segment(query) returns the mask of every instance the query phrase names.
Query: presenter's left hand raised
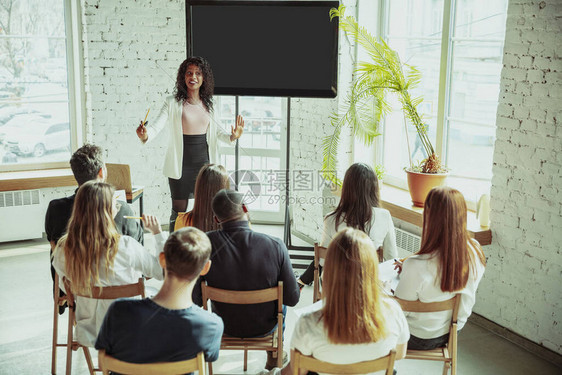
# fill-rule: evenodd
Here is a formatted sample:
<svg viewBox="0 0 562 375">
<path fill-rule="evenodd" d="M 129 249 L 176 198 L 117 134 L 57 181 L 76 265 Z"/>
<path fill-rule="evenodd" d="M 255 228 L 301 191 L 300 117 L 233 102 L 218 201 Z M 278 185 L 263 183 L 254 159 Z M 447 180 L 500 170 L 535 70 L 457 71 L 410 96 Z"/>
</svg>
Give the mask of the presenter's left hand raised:
<svg viewBox="0 0 562 375">
<path fill-rule="evenodd" d="M 244 121 L 243 116 L 239 115 L 237 117 L 235 126 L 231 126 L 231 133 L 230 138 L 231 142 L 239 138 L 240 138 L 243 133 L 244 127 Z"/>
</svg>

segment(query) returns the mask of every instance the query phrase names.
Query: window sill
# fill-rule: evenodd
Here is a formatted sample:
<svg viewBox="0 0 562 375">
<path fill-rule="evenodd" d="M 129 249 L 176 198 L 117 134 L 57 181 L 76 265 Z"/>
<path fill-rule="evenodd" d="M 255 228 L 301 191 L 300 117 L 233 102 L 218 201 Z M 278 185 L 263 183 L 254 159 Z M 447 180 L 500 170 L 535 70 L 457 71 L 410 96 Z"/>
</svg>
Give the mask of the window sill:
<svg viewBox="0 0 562 375">
<path fill-rule="evenodd" d="M 382 201 L 381 206 L 389 211 L 391 216 L 419 227 L 422 227 L 423 217 L 423 208 L 413 207 L 409 192 L 389 185 L 384 185 L 381 195 L 385 198 Z M 469 211 L 467 224 L 470 235 L 482 245 L 489 245 L 492 241 L 492 234 L 489 227 L 481 227 L 478 222 L 474 211 Z"/>
<path fill-rule="evenodd" d="M 70 168 L 62 168 L 58 169 L 32 170 L 27 171 L 9 172 L 0 172 L 0 191 L 9 191 L 58 187 L 73 186 L 77 186 L 77 183 Z"/>
</svg>

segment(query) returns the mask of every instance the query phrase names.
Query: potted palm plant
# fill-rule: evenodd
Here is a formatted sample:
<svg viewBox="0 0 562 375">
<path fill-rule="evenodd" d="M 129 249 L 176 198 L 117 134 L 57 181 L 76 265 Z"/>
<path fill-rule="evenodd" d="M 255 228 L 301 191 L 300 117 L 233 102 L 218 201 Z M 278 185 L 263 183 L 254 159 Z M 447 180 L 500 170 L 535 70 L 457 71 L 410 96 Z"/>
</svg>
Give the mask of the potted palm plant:
<svg viewBox="0 0 562 375">
<path fill-rule="evenodd" d="M 345 8 L 342 4 L 338 9 L 333 8 L 330 12 L 331 19 L 338 17 L 340 27 L 367 52 L 371 61 L 362 61 L 358 63 L 351 86 L 343 105 L 337 113 L 332 114 L 331 121 L 334 128 L 333 134 L 323 139 L 323 169 L 330 179 L 335 180 L 335 176 L 330 171 L 336 171 L 337 151 L 342 128 L 350 125 L 354 136 L 360 139 L 367 145 L 373 144 L 375 138 L 380 134 L 378 130 L 380 122 L 391 109 L 387 99 L 388 93 L 397 95 L 404 117 L 405 126 L 409 123 L 414 126 L 421 143 L 425 159 L 415 166 L 410 155 L 410 165 L 405 169 L 408 176 L 408 184 L 414 205 L 422 207 L 427 194 L 432 187 L 443 184 L 448 172 L 435 152 L 427 131 L 427 127 L 417 109 L 423 98 L 411 96 L 410 90 L 418 85 L 421 79 L 420 72 L 413 66 L 402 63 L 397 52 L 390 48 L 383 40 L 375 38 L 351 16 L 345 16 Z"/>
</svg>

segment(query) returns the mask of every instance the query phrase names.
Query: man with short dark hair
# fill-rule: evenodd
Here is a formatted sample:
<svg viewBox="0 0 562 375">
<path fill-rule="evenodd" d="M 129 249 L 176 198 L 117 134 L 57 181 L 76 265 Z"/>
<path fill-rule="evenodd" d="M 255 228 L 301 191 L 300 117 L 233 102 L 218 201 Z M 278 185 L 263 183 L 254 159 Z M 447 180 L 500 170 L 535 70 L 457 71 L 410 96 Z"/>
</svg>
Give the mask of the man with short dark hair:
<svg viewBox="0 0 562 375">
<path fill-rule="evenodd" d="M 159 259 L 165 271 L 165 278 L 162 287 L 156 296 L 142 300 L 128 299 L 117 300 L 110 306 L 101 328 L 95 345 L 96 349 L 104 349 L 106 353 L 120 360 L 133 363 L 176 362 L 193 358 L 202 350 L 205 354 L 206 361 L 211 362 L 218 358 L 223 330 L 222 320 L 216 315 L 206 311 L 194 304 L 191 295 L 198 276 L 208 273 L 211 264 L 210 258 L 211 244 L 204 232 L 192 227 L 185 227 L 171 234 L 166 243 Z"/>
<path fill-rule="evenodd" d="M 90 144 L 85 144 L 77 150 L 72 156 L 70 160 L 70 165 L 79 187 L 84 183 L 91 180 L 96 180 L 105 181 L 107 176 L 107 172 L 103 158 L 103 150 L 98 146 Z M 68 197 L 52 200 L 49 204 L 46 214 L 45 221 L 45 230 L 47 238 L 51 245 L 51 254 L 54 249 L 58 241 L 66 232 L 68 223 L 71 217 L 75 196 L 74 194 Z M 118 230 L 121 234 L 130 236 L 142 244 L 144 243 L 143 230 L 138 220 L 125 219 L 124 216 L 134 216 L 134 213 L 126 202 L 119 201 L 120 208 L 114 219 Z M 51 264 L 51 272 L 53 280 L 55 272 Z M 58 309 L 61 314 L 64 310 L 64 306 Z M 61 296 L 65 294 L 60 290 Z"/>
<path fill-rule="evenodd" d="M 205 279 L 209 286 L 230 290 L 243 291 L 264 289 L 277 286 L 279 281 L 283 281 L 283 303 L 289 307 L 298 304 L 300 293 L 285 244 L 279 239 L 250 229 L 246 206 L 243 202 L 243 196 L 236 191 L 224 189 L 218 192 L 211 203 L 216 219 L 221 223 L 222 229 L 207 233 L 212 245 L 211 259 L 214 265 L 208 273 L 201 277 L 194 290 L 193 299 L 199 306 L 202 302 L 200 282 Z M 257 305 L 236 305 L 213 303 L 213 310 L 223 319 L 226 334 L 236 337 L 255 337 L 267 335 L 274 330 L 277 324 L 277 302 L 271 302 Z M 268 351 L 267 368 L 271 369 L 277 363 Z"/>
</svg>

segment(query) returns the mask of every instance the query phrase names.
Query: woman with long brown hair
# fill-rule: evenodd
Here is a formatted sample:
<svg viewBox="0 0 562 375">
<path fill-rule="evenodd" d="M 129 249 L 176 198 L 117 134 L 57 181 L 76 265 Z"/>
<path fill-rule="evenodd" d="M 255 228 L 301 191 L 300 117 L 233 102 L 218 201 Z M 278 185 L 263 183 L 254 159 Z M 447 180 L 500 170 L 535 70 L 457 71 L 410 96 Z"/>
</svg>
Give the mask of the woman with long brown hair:
<svg viewBox="0 0 562 375">
<path fill-rule="evenodd" d="M 206 232 L 219 229 L 219 225 L 214 219 L 212 207 L 212 200 L 218 191 L 229 188 L 229 177 L 223 165 L 207 164 L 200 169 L 195 185 L 194 205 L 192 211 L 185 213 L 180 213 L 177 218 L 174 230 L 177 230 L 183 227 L 192 226 Z"/>
<path fill-rule="evenodd" d="M 401 266 L 400 280 L 395 292 L 396 297 L 406 300 L 419 300 L 423 302 L 436 302 L 450 299 L 456 294 L 461 294 L 461 299 L 457 323 L 458 331 L 464 326 L 475 302 L 475 293 L 485 269 L 485 256 L 478 242 L 470 237 L 467 228 L 467 207 L 463 196 L 458 190 L 444 186 L 434 188 L 429 192 L 424 205 L 421 249 L 413 256 L 407 258 Z M 444 311 L 433 313 L 406 313 L 407 318 L 412 335 L 408 345 L 410 349 L 426 350 L 443 346 L 448 340 L 448 333 L 452 311 Z"/>
<path fill-rule="evenodd" d="M 355 163 L 348 168 L 343 181 L 340 201 L 336 209 L 325 217 L 321 245 L 326 246 L 338 230 L 347 227 L 352 227 L 360 230 L 368 234 L 377 249 L 382 245 L 384 259 L 388 260 L 397 256 L 396 237 L 393 222 L 389 211 L 380 207 L 380 189 L 377 177 L 373 169 L 364 163 Z M 314 269 L 313 262 L 298 280 L 301 285 L 309 285 L 313 280 Z"/>
<path fill-rule="evenodd" d="M 320 360 L 337 364 L 347 364 L 376 359 L 387 355 L 392 349 L 396 349 L 396 359 L 404 358 L 409 334 L 407 323 L 398 303 L 386 295 L 383 291 L 378 278 L 378 260 L 375 248 L 371 240 L 363 231 L 351 228 L 345 228 L 338 232 L 328 246 L 323 277 L 323 305 L 317 307 L 314 311 L 303 314 L 296 323 L 292 338 L 291 347 L 306 355 L 312 356 Z"/>
<path fill-rule="evenodd" d="M 173 96 L 168 96 L 160 112 L 150 125 L 142 121 L 136 131 L 138 138 L 144 143 L 150 142 L 164 129 L 168 129 L 168 146 L 163 171 L 169 182 L 172 201 L 172 210 L 170 218 L 170 231 L 174 228 L 177 214 L 187 210 L 188 200 L 194 192 L 194 188 L 197 174 L 203 165 L 209 163 L 215 163 L 218 159 L 218 140 L 228 144 L 233 142 L 243 134 L 244 124 L 243 118 L 239 115 L 229 132 L 223 129 L 212 116 L 213 110 L 214 79 L 212 70 L 208 61 L 202 57 L 192 56 L 183 61 L 178 68 L 175 87 Z"/>
<path fill-rule="evenodd" d="M 142 275 L 160 280 L 164 279 L 162 269 L 155 254 L 151 254 L 139 243 L 131 237 L 119 234 L 115 225 L 114 216 L 118 211 L 117 204 L 114 198 L 114 188 L 105 182 L 90 181 L 81 185 L 77 192 L 67 232 L 58 242 L 53 255 L 53 266 L 60 277 L 65 277 L 72 283 L 73 293 L 86 296 L 91 295 L 95 286 L 111 286 L 135 283 Z M 93 346 L 106 312 L 113 300 L 100 300 L 77 296 L 76 321 L 76 338 L 81 345 Z M 143 220 L 145 227 L 155 234 L 156 247 L 162 251 L 165 239 L 161 232 L 160 225 L 154 216 L 145 215 Z"/>
</svg>

